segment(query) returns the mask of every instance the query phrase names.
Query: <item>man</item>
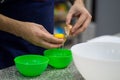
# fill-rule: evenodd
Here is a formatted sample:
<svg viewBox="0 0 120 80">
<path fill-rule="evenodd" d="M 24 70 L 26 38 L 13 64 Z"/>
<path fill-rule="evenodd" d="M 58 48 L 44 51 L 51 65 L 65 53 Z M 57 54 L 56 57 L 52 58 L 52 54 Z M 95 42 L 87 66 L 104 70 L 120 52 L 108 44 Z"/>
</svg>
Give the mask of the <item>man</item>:
<svg viewBox="0 0 120 80">
<path fill-rule="evenodd" d="M 54 20 L 54 0 L 1 0 L 0 7 L 0 69 L 8 67 L 14 65 L 14 61 L 13 60 L 16 56 L 33 53 L 36 54 L 42 54 L 45 49 L 54 48 L 60 47 L 64 41 L 63 39 L 59 39 L 55 38 L 52 34 L 53 34 Z M 75 36 L 86 29 L 91 20 L 91 16 L 84 6 L 83 1 L 81 0 L 74 0 L 74 4 L 73 5 L 69 11 L 67 16 L 66 19 L 66 23 L 67 25 L 70 24 L 71 20 L 74 16 L 78 17 L 78 19 L 77 21 L 71 30 L 70 34 L 73 36 Z"/>
</svg>

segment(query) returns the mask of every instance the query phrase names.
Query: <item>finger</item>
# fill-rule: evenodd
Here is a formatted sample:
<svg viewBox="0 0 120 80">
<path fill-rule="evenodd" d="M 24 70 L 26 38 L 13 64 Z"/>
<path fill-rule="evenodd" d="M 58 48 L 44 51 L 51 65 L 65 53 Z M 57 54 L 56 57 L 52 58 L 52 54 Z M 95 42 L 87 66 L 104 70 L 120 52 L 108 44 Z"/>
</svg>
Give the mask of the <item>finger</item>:
<svg viewBox="0 0 120 80">
<path fill-rule="evenodd" d="M 48 42 L 50 43 L 59 44 L 63 43 L 64 41 L 64 39 L 59 39 L 54 37 L 53 35 L 49 34 L 44 34 L 44 35 L 43 39 Z"/>
<path fill-rule="evenodd" d="M 87 17 L 86 18 L 85 14 L 81 14 L 81 15 L 75 24 L 71 31 L 72 33 L 77 32 L 75 31 L 79 29 L 79 26 L 80 28 L 82 24 L 83 24 Z"/>
<path fill-rule="evenodd" d="M 66 19 L 66 23 L 67 25 L 70 24 L 71 20 L 73 16 L 73 14 L 71 10 L 67 15 Z"/>
<path fill-rule="evenodd" d="M 75 36 L 84 31 L 85 31 L 89 24 L 90 24 L 91 20 L 92 19 L 88 18 L 86 20 L 82 25 L 77 31 L 73 33 L 73 36 Z"/>
<path fill-rule="evenodd" d="M 57 44 L 46 42 L 44 39 L 41 43 L 42 47 L 49 49 L 52 48 L 57 48 L 62 46 L 62 44 Z"/>
</svg>

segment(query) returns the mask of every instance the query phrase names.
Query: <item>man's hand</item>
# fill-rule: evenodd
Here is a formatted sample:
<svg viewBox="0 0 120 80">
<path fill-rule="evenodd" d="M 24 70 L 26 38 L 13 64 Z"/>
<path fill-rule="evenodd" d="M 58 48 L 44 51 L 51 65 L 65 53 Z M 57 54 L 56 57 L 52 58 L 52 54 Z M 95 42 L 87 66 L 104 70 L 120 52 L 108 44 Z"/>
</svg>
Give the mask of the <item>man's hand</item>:
<svg viewBox="0 0 120 80">
<path fill-rule="evenodd" d="M 73 5 L 70 9 L 67 15 L 66 20 L 66 24 L 69 25 L 73 17 L 77 17 L 78 18 L 76 22 L 71 30 L 71 32 L 70 32 L 72 36 L 75 36 L 84 31 L 87 27 L 91 21 L 91 17 L 92 18 L 90 14 L 85 7 L 83 1 L 81 0 L 75 0 L 75 1 Z"/>
<path fill-rule="evenodd" d="M 20 31 L 21 33 L 20 34 L 22 38 L 26 40 L 35 45 L 45 48 L 56 48 L 62 46 L 62 45 L 64 41 L 65 40 L 56 38 L 51 34 L 41 25 L 35 23 L 27 22 L 23 22 L 22 26 L 23 25 L 24 26 L 22 30 L 21 28 L 22 31 Z"/>
</svg>

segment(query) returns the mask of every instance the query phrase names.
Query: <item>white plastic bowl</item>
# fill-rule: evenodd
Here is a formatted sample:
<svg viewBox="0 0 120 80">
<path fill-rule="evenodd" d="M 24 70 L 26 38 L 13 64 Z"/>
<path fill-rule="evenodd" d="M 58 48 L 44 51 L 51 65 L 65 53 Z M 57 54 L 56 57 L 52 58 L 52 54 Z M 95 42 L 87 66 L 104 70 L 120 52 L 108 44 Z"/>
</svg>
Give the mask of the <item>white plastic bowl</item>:
<svg viewBox="0 0 120 80">
<path fill-rule="evenodd" d="M 120 43 L 104 42 L 95 42 L 93 43 L 83 43 L 77 44 L 73 46 L 72 47 L 71 49 L 73 54 L 73 58 L 75 65 L 76 66 L 78 70 L 86 80 L 120 80 Z"/>
</svg>

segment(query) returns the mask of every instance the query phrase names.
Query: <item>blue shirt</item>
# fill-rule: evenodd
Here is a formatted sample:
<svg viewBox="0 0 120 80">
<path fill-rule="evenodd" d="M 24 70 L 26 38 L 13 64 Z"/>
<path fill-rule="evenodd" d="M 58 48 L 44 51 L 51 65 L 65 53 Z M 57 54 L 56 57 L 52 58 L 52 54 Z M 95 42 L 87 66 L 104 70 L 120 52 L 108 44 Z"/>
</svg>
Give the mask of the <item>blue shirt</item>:
<svg viewBox="0 0 120 80">
<path fill-rule="evenodd" d="M 54 0 L 5 0 L 7 1 L 1 4 L 0 5 L 0 14 L 2 14 L 11 18 L 19 20 L 24 21 L 34 22 L 42 25 L 51 33 L 53 33 L 54 19 L 53 21 L 54 16 L 53 18 L 54 12 Z M 42 55 L 44 50 L 46 49 L 39 47 L 38 47 L 34 45 L 33 45 L 25 40 L 21 38 L 6 32 L 0 31 L 0 69 L 8 67 L 12 65 L 14 65 L 14 58 L 17 56 L 27 54 L 40 54 Z"/>
</svg>

